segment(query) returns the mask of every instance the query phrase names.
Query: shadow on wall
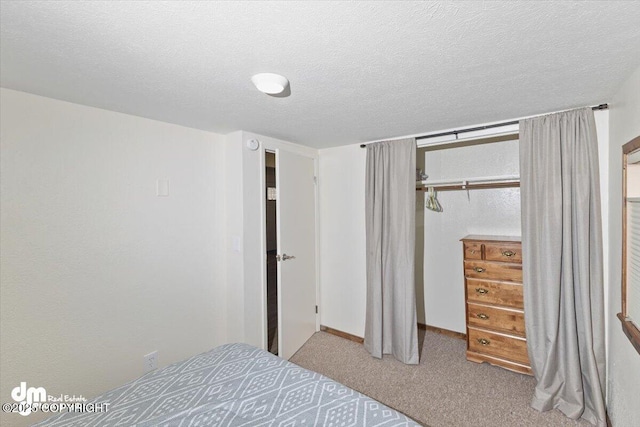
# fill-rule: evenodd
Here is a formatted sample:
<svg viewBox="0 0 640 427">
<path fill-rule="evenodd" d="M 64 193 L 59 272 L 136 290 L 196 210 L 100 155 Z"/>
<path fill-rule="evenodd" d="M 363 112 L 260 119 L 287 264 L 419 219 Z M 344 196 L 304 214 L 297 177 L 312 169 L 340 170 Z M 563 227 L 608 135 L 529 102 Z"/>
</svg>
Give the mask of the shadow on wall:
<svg viewBox="0 0 640 427">
<path fill-rule="evenodd" d="M 424 216 L 425 192 L 421 191 L 416 191 L 416 198 L 415 227 L 416 232 L 415 241 L 415 279 L 416 299 L 417 319 L 419 323 L 426 324 L 426 319 L 425 315 L 424 280 Z"/>
<path fill-rule="evenodd" d="M 416 191 L 415 232 L 415 278 L 416 300 L 417 318 L 418 322 L 424 324 L 426 323 L 424 295 L 424 227 L 424 219 L 425 193 L 422 191 Z M 426 155 L 426 151 L 423 147 L 416 150 L 416 171 L 425 172 Z"/>
</svg>

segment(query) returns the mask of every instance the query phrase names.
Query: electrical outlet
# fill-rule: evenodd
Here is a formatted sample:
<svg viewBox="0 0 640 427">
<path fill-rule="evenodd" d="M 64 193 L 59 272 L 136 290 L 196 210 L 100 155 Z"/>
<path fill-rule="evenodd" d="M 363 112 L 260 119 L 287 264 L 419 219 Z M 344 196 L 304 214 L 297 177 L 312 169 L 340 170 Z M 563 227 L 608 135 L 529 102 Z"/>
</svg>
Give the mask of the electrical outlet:
<svg viewBox="0 0 640 427">
<path fill-rule="evenodd" d="M 154 370 L 157 369 L 158 363 L 158 353 L 159 352 L 155 351 L 153 352 L 148 354 L 144 356 L 143 355 L 144 363 L 144 372 L 146 373 Z"/>
</svg>

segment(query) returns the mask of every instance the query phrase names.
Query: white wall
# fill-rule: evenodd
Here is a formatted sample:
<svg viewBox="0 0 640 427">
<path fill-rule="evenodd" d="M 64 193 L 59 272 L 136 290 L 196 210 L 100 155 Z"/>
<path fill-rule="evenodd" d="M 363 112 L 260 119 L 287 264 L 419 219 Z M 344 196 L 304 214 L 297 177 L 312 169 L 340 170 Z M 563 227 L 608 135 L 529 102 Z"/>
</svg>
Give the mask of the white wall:
<svg viewBox="0 0 640 427">
<path fill-rule="evenodd" d="M 627 197 L 640 197 L 640 163 L 627 163 Z"/>
<path fill-rule="evenodd" d="M 505 188 L 467 191 L 440 191 L 437 196 L 444 212 L 435 212 L 422 207 L 424 211 L 424 308 L 425 318 L 418 321 L 429 325 L 466 334 L 464 292 L 463 255 L 461 239 L 469 234 L 521 236 L 520 217 L 520 193 L 518 188 Z M 517 140 L 431 151 L 426 153 L 425 171 L 429 176 L 428 180 L 436 180 L 511 175 L 519 175 L 519 145 Z"/>
<path fill-rule="evenodd" d="M 142 355 L 158 349 L 160 367 L 206 350 L 226 341 L 224 200 L 225 196 L 223 139 L 215 134 L 3 89 L 0 93 L 1 185 L 1 370 L 0 401 L 11 402 L 10 390 L 24 380 L 31 386 L 43 386 L 50 395 L 75 394 L 89 398 L 142 375 Z M 28 417 L 2 413 L 1 425 L 17 425 L 36 422 L 41 414 L 33 414 Z M 156 197 L 157 178 L 169 178 L 169 197 Z"/>
<path fill-rule="evenodd" d="M 609 277 L 609 229 L 608 225 L 609 217 L 609 205 L 608 201 L 609 187 L 609 110 L 599 110 L 594 112 L 598 142 L 599 169 L 601 202 L 602 226 L 603 250 L 603 282 L 604 288 L 605 342 L 608 341 L 607 321 L 609 309 L 608 306 L 608 295 L 610 286 Z M 608 348 L 605 344 L 605 352 L 608 358 Z"/>
<path fill-rule="evenodd" d="M 245 324 L 244 301 L 245 296 L 244 285 L 243 224 L 244 211 L 242 163 L 242 132 L 234 132 L 225 136 L 225 168 L 226 196 L 225 200 L 226 248 L 226 294 L 225 298 L 227 309 L 226 335 L 229 342 L 243 342 L 245 334 Z"/>
<path fill-rule="evenodd" d="M 320 150 L 320 179 L 319 184 L 320 202 L 320 321 L 322 325 L 337 329 L 360 337 L 364 336 L 366 293 L 365 238 L 365 171 L 366 151 L 357 145 L 350 145 L 341 147 Z"/>
<path fill-rule="evenodd" d="M 425 226 L 426 196 L 424 191 L 416 191 L 415 222 L 415 229 L 416 233 L 415 240 L 415 252 L 414 256 L 415 268 L 415 280 L 416 302 L 417 319 L 418 323 L 425 324 L 425 272 L 424 268 L 426 259 L 425 254 Z M 425 152 L 420 149 L 417 152 L 417 166 L 421 163 L 420 169 L 424 170 Z"/>
<path fill-rule="evenodd" d="M 640 357 L 621 329 L 621 324 L 615 316 L 621 311 L 621 298 L 620 285 L 621 281 L 622 189 L 622 155 L 621 146 L 640 134 L 640 67 L 620 88 L 609 104 L 609 138 L 610 142 L 609 165 L 609 238 L 610 242 L 609 259 L 610 269 L 609 273 L 608 310 L 607 316 L 608 324 L 608 372 L 607 405 L 610 417 L 615 427 L 634 426 L 640 425 L 640 407 L 637 403 L 640 395 Z"/>
</svg>

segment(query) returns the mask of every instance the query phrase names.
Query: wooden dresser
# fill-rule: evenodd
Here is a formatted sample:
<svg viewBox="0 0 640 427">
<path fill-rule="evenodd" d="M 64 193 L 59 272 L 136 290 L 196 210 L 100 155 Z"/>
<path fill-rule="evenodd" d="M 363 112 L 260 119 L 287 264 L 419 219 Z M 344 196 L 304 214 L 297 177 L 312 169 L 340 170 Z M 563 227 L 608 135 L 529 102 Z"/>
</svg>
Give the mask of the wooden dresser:
<svg viewBox="0 0 640 427">
<path fill-rule="evenodd" d="M 522 275 L 522 258 L 520 238 L 500 236 L 469 235 L 463 239 L 466 310 L 467 340 L 467 359 L 478 363 L 485 362 L 521 373 L 532 374 L 527 353 L 527 347 L 525 335 Z"/>
</svg>

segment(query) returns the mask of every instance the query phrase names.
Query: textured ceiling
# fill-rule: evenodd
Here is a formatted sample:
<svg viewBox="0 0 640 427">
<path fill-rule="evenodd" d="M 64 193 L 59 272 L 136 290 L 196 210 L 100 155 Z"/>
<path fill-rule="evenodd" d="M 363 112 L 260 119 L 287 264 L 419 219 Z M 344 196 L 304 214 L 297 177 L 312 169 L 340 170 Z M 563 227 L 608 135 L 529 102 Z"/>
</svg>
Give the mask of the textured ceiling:
<svg viewBox="0 0 640 427">
<path fill-rule="evenodd" d="M 0 6 L 1 30 L 0 84 L 4 87 L 220 133 L 243 129 L 319 148 L 501 120 L 605 102 L 640 63 L 640 2 L 519 2 L 301 2 L 60 2 L 2 2 Z M 280 98 L 267 96 L 254 89 L 249 77 L 258 72 L 278 72 L 291 80 L 291 96 Z"/>
</svg>

